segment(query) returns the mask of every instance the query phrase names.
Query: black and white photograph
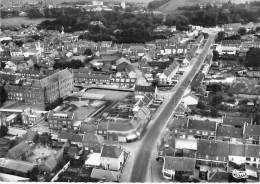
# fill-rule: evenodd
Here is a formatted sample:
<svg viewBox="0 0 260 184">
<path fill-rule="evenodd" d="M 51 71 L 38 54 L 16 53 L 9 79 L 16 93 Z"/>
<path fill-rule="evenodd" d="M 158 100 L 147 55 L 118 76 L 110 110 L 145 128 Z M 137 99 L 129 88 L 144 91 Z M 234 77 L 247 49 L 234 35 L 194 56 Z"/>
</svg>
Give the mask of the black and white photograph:
<svg viewBox="0 0 260 184">
<path fill-rule="evenodd" d="M 0 183 L 38 182 L 77 183 L 256 183 L 260 183 L 260 0 L 0 0 Z"/>
</svg>

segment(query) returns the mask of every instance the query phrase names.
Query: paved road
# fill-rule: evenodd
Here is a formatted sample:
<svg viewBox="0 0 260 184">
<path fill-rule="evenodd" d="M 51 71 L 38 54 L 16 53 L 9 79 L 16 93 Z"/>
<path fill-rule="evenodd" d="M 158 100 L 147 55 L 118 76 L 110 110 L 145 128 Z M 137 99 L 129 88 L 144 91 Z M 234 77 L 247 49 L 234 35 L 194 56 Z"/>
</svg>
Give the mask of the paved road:
<svg viewBox="0 0 260 184">
<path fill-rule="evenodd" d="M 199 56 L 198 57 L 196 62 L 193 66 L 188 75 L 176 86 L 177 88 L 173 93 L 169 100 L 164 109 L 161 113 L 155 120 L 156 121 L 148 131 L 147 129 L 146 135 L 143 140 L 139 150 L 136 156 L 135 161 L 133 167 L 132 174 L 130 180 L 130 182 L 145 182 L 146 175 L 148 171 L 149 163 L 151 156 L 151 152 L 153 149 L 161 133 L 161 132 L 171 116 L 173 111 L 176 107 L 182 96 L 184 92 L 187 88 L 197 72 L 204 61 L 209 51 L 210 47 L 210 46 L 213 42 L 214 38 L 215 35 L 210 35 L 206 44 L 203 50 Z"/>
</svg>

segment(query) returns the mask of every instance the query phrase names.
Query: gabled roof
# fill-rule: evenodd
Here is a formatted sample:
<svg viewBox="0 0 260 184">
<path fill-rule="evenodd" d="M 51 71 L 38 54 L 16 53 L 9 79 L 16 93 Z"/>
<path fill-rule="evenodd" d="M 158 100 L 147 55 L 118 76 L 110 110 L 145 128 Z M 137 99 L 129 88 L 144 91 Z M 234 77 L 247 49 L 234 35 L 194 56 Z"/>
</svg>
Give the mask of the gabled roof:
<svg viewBox="0 0 260 184">
<path fill-rule="evenodd" d="M 174 118 L 172 123 L 169 125 L 169 129 L 173 130 L 174 129 L 182 129 L 186 128 L 187 124 L 189 120 L 188 118 Z"/>
<path fill-rule="evenodd" d="M 243 133 L 247 136 L 260 136 L 260 125 L 249 125 L 245 127 L 245 132 Z"/>
<path fill-rule="evenodd" d="M 204 120 L 194 120 L 190 119 L 188 123 L 187 129 L 201 130 L 210 131 L 216 131 L 216 127 L 217 123 L 212 121 L 206 120 L 202 121 Z"/>
<path fill-rule="evenodd" d="M 116 61 L 116 65 L 118 65 L 122 63 L 127 63 L 131 65 L 131 62 L 127 59 L 123 57 L 122 57 Z"/>
<path fill-rule="evenodd" d="M 101 157 L 115 158 L 119 158 L 120 156 L 123 152 L 124 151 L 120 148 L 116 146 L 108 145 L 104 145 L 101 153 Z"/>
<path fill-rule="evenodd" d="M 167 77 L 171 75 L 171 74 L 178 66 L 178 65 L 177 61 L 174 61 L 170 66 L 165 69 L 164 70 L 163 72 Z"/>
<path fill-rule="evenodd" d="M 196 159 L 194 158 L 178 157 L 174 157 L 166 156 L 164 160 L 164 169 L 168 170 L 181 171 L 193 171 L 195 169 Z"/>
<path fill-rule="evenodd" d="M 0 167 L 6 168 L 11 170 L 20 172 L 25 173 L 27 173 L 33 169 L 36 165 L 32 163 L 24 161 L 10 159 L 4 158 L 0 158 L 0 165 L 1 165 Z"/>
<path fill-rule="evenodd" d="M 72 134 L 67 132 L 61 132 L 58 137 L 60 139 L 65 139 L 69 140 L 73 142 L 82 142 L 83 138 L 83 135 L 76 134 Z"/>
<path fill-rule="evenodd" d="M 107 182 L 114 182 L 119 180 L 120 172 L 118 171 L 102 170 L 104 169 L 93 168 L 92 172 L 90 177 L 92 178 L 99 179 L 103 179 Z"/>
<path fill-rule="evenodd" d="M 94 144 L 100 145 L 101 144 L 96 134 L 90 133 L 86 133 L 85 135 L 84 133 L 83 144 L 83 145 Z"/>
<path fill-rule="evenodd" d="M 147 86 L 135 85 L 135 91 L 145 92 L 154 93 L 156 89 L 156 87 L 152 86 Z"/>
<path fill-rule="evenodd" d="M 245 145 L 243 144 L 229 144 L 229 155 L 234 156 L 243 156 L 241 157 L 245 156 Z"/>
<path fill-rule="evenodd" d="M 241 127 L 246 123 L 250 124 L 251 122 L 251 118 L 241 117 L 233 117 L 227 116 L 229 117 L 223 117 L 223 124 L 235 126 L 239 126 Z"/>
<path fill-rule="evenodd" d="M 190 93 L 186 95 L 182 98 L 186 98 L 190 97 L 196 100 L 200 100 L 198 99 L 200 98 L 195 95 L 191 93 Z"/>
<path fill-rule="evenodd" d="M 21 142 L 17 145 L 12 148 L 8 151 L 7 156 L 9 158 L 16 159 L 18 158 L 23 154 L 31 149 L 31 147 L 27 142 L 23 141 Z"/>
<path fill-rule="evenodd" d="M 232 126 L 218 126 L 217 131 L 217 137 L 224 137 L 239 138 L 243 138 L 243 128 L 236 128 Z"/>
<path fill-rule="evenodd" d="M 197 157 L 200 158 L 208 159 L 213 158 L 211 159 L 216 159 L 217 156 L 218 158 L 218 160 L 223 160 L 221 161 L 227 160 L 227 158 L 229 154 L 229 143 L 220 141 L 214 141 L 202 140 L 198 140 L 198 146 Z"/>
<path fill-rule="evenodd" d="M 260 146 L 258 145 L 246 145 L 245 148 L 245 156 L 248 157 L 260 158 Z"/>
</svg>

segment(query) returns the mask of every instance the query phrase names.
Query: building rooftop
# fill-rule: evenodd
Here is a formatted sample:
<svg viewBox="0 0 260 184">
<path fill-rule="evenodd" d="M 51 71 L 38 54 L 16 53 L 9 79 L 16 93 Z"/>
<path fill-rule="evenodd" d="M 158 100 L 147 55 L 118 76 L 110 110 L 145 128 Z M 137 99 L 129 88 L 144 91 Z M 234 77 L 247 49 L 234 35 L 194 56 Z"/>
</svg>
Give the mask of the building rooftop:
<svg viewBox="0 0 260 184">
<path fill-rule="evenodd" d="M 260 146 L 258 145 L 246 145 L 245 148 L 245 156 L 247 157 L 251 157 L 260 158 Z"/>
<path fill-rule="evenodd" d="M 93 168 L 92 172 L 90 177 L 92 178 L 105 180 L 105 182 L 114 182 L 119 180 L 120 173 L 119 171 L 115 171 L 105 170 L 97 168 Z"/>
<path fill-rule="evenodd" d="M 243 128 L 238 128 L 231 126 L 218 126 L 216 135 L 218 136 L 216 137 L 224 137 L 239 138 L 243 138 Z"/>
<path fill-rule="evenodd" d="M 164 160 L 164 169 L 168 170 L 183 171 L 193 171 L 195 169 L 196 159 L 194 158 L 177 157 L 174 157 L 166 156 Z"/>
<path fill-rule="evenodd" d="M 245 127 L 245 132 L 243 133 L 247 136 L 260 136 L 260 125 L 249 125 Z"/>
<path fill-rule="evenodd" d="M 223 160 L 221 161 L 227 160 L 227 158 L 229 154 L 229 145 L 227 142 L 217 141 L 216 141 L 198 140 L 198 147 L 197 156 L 198 158 L 202 158 L 207 159 L 214 158 L 218 157 L 218 160 Z"/>
<path fill-rule="evenodd" d="M 240 127 L 244 127 L 242 126 L 246 123 L 251 124 L 251 120 L 252 122 L 251 118 L 242 117 L 238 116 L 240 117 L 236 117 L 226 116 L 228 117 L 223 117 L 223 124 L 228 125 L 236 126 Z"/>
<path fill-rule="evenodd" d="M 124 151 L 120 148 L 116 146 L 106 145 L 104 145 L 101 153 L 101 157 L 117 158 L 121 157 L 120 156 L 123 152 Z"/>
<path fill-rule="evenodd" d="M 205 121 L 199 120 L 194 120 L 190 119 L 188 123 L 187 129 L 201 130 L 210 131 L 216 131 L 217 123 L 212 121 L 206 120 Z"/>
<path fill-rule="evenodd" d="M 145 92 L 154 93 L 156 89 L 154 86 L 147 86 L 135 85 L 135 91 Z"/>
<path fill-rule="evenodd" d="M 32 170 L 35 166 L 34 164 L 29 162 L 17 160 L 10 159 L 4 158 L 0 158 L 0 167 L 5 168 L 12 170 L 17 171 L 24 173 L 27 173 Z"/>
<path fill-rule="evenodd" d="M 27 142 L 23 141 L 21 142 L 12 148 L 8 151 L 7 156 L 9 158 L 16 159 L 18 158 L 23 154 L 27 152 L 31 149 L 31 147 Z"/>
</svg>

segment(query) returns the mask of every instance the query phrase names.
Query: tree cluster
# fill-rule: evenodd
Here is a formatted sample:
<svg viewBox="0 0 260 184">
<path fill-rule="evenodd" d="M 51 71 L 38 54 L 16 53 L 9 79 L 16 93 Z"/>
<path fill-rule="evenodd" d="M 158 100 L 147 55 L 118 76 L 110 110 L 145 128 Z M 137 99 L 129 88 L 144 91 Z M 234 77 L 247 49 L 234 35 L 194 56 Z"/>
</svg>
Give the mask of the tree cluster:
<svg viewBox="0 0 260 184">
<path fill-rule="evenodd" d="M 55 63 L 53 67 L 55 70 L 58 69 L 70 68 L 77 69 L 83 67 L 84 67 L 84 63 L 80 60 L 72 60 L 69 62 L 70 61 L 60 62 L 61 61 L 55 62 Z"/>
<path fill-rule="evenodd" d="M 250 48 L 246 55 L 245 61 L 245 65 L 248 67 L 259 68 L 260 66 L 260 48 Z"/>
<path fill-rule="evenodd" d="M 157 9 L 163 5 L 170 1 L 171 0 L 154 0 L 148 3 L 148 9 L 153 10 Z"/>
<path fill-rule="evenodd" d="M 0 106 L 7 100 L 8 96 L 6 91 L 3 86 L 0 86 Z"/>
<path fill-rule="evenodd" d="M 205 27 L 210 27 L 224 24 L 240 22 L 242 23 L 257 22 L 260 16 L 260 7 L 256 4 L 252 3 L 249 8 L 246 4 L 232 4 L 229 3 L 225 4 L 221 7 L 213 6 L 209 4 L 205 7 L 201 8 L 197 5 L 193 6 L 189 6 L 178 8 L 178 11 L 179 9 L 181 15 L 184 15 L 188 19 L 191 24 L 195 25 L 199 25 Z"/>
<path fill-rule="evenodd" d="M 0 137 L 2 137 L 6 136 L 8 132 L 8 128 L 6 126 L 2 125 L 0 127 Z"/>
</svg>

